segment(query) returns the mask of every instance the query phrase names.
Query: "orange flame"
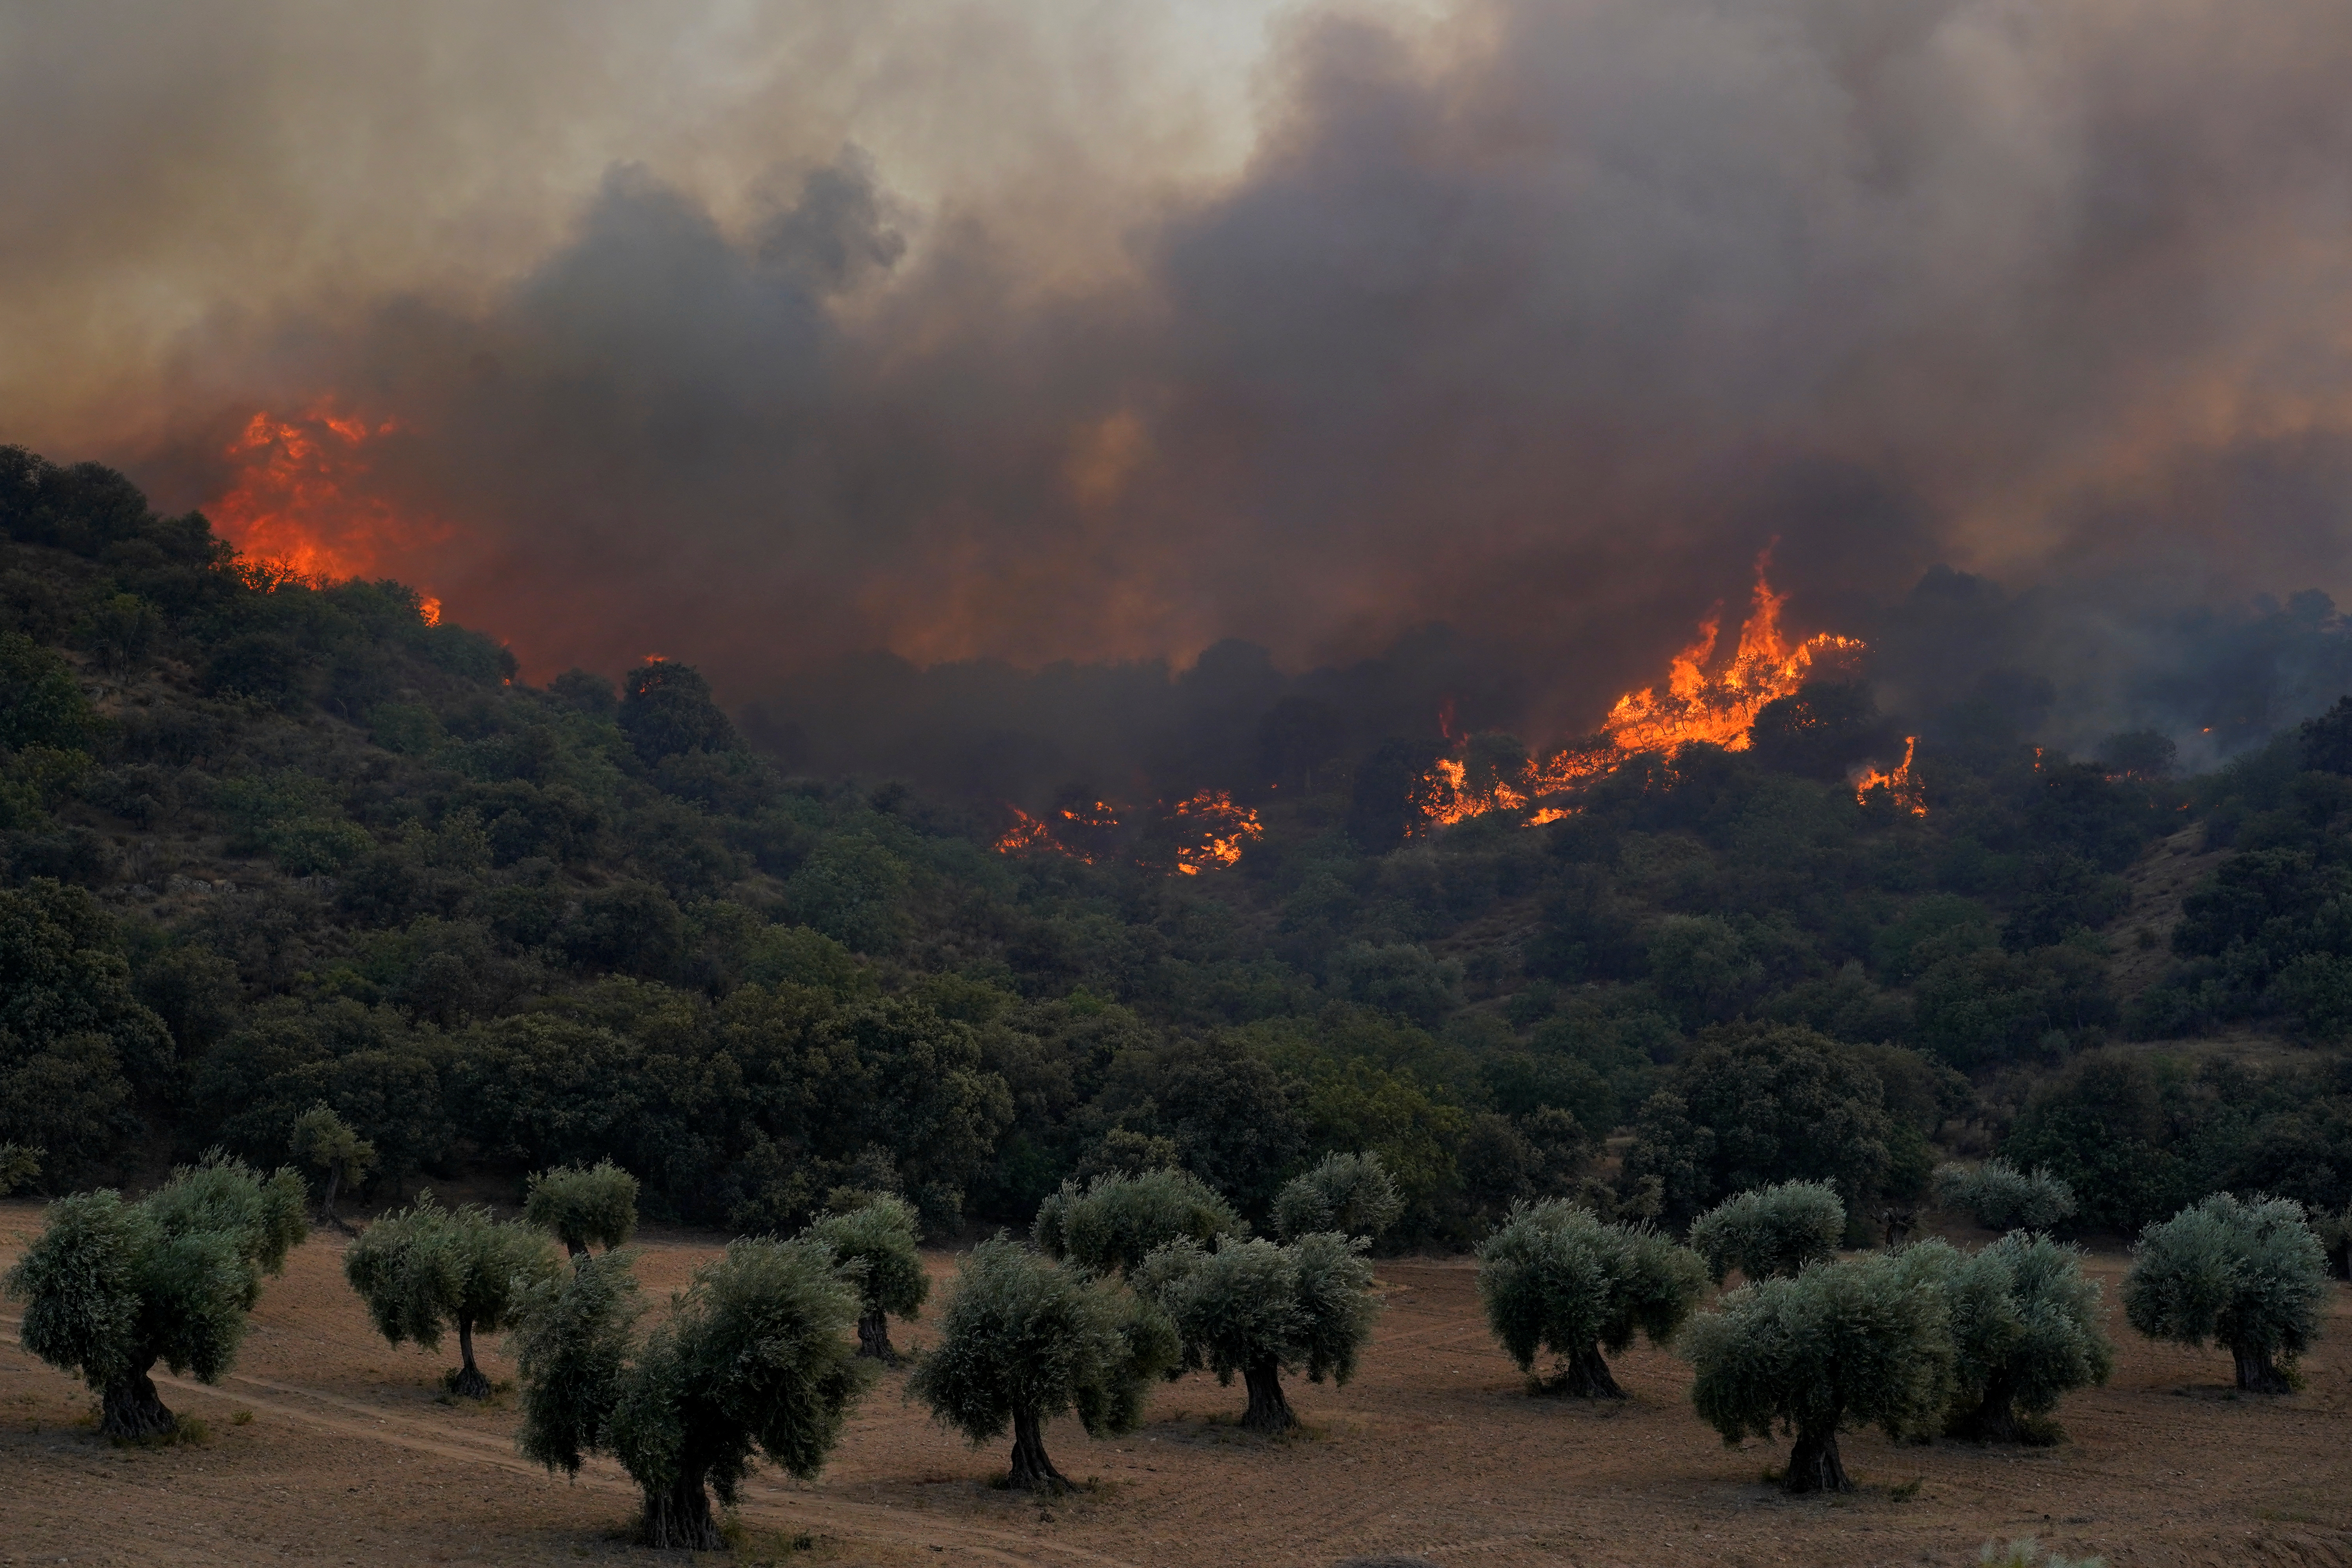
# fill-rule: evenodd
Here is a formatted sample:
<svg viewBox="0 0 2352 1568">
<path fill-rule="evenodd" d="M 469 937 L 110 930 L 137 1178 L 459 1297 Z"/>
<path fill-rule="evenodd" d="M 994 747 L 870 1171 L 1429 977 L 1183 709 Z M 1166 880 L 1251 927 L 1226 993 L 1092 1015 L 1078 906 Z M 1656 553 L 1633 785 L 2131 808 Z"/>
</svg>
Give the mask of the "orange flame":
<svg viewBox="0 0 2352 1568">
<path fill-rule="evenodd" d="M 373 489 L 373 442 L 398 428 L 393 420 L 374 424 L 336 411 L 330 399 L 289 420 L 257 411 L 225 454 L 238 466 L 231 489 L 205 509 L 218 533 L 243 554 L 309 581 L 323 581 L 382 574 L 392 561 L 445 541 L 452 531 L 445 525 L 404 516 Z M 427 601 L 432 619 L 437 617 L 438 601 Z"/>
<path fill-rule="evenodd" d="M 1058 840 L 1045 823 L 1031 816 L 1018 806 L 1006 804 L 1014 819 L 1013 824 L 992 846 L 999 852 L 1006 855 L 1032 852 L 1054 852 L 1091 864 L 1092 858 L 1068 847 Z"/>
<path fill-rule="evenodd" d="M 1856 780 L 1856 801 L 1866 805 L 1872 791 L 1883 789 L 1913 816 L 1926 816 L 1927 809 L 1920 782 L 1914 776 L 1913 768 L 1916 748 L 1916 737 L 1906 737 L 1903 762 L 1890 773 L 1868 767 Z"/>
<path fill-rule="evenodd" d="M 1245 842 L 1264 837 L 1256 811 L 1235 804 L 1227 791 L 1203 791 L 1174 805 L 1171 815 L 1193 826 L 1202 837 L 1197 843 L 1181 844 L 1177 849 L 1177 870 L 1185 876 L 1198 875 L 1204 867 L 1228 867 L 1239 863 Z"/>
<path fill-rule="evenodd" d="M 1635 755 L 1705 742 L 1733 751 L 1748 749 L 1755 720 L 1765 704 L 1797 692 L 1821 663 L 1862 653 L 1862 640 L 1824 632 L 1791 644 L 1780 630 L 1780 618 L 1788 596 L 1770 588 L 1769 549 L 1758 557 L 1751 606 L 1728 662 L 1709 673 L 1722 628 L 1719 610 L 1703 620 L 1692 642 L 1671 658 L 1665 685 L 1624 694 L 1613 704 L 1594 741 L 1561 749 L 1530 764 L 1521 781 L 1467 787 L 1462 761 L 1442 759 L 1422 781 L 1420 804 L 1433 825 L 1446 826 L 1491 810 L 1524 811 L 1542 796 L 1573 790 L 1604 775 Z M 1528 826 L 1558 820 L 1574 808 L 1554 805 L 1533 813 Z M 1454 740 L 1450 713 L 1441 713 L 1441 727 Z"/>
</svg>

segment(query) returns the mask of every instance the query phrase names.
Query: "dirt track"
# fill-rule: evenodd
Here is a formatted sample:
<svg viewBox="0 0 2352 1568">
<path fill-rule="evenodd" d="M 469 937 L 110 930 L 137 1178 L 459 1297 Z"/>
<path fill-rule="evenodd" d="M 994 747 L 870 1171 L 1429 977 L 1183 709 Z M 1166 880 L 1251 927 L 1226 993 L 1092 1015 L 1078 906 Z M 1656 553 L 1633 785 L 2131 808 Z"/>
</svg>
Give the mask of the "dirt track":
<svg viewBox="0 0 2352 1568">
<path fill-rule="evenodd" d="M 1789 1501 L 1757 1480 L 1777 1447 L 1726 1448 L 1689 1411 L 1682 1363 L 1642 1350 L 1617 1363 L 1633 1400 L 1615 1408 L 1530 1398 L 1483 1329 L 1466 1262 L 1397 1260 L 1379 1266 L 1389 1307 L 1359 1380 L 1345 1389 L 1292 1387 L 1311 1436 L 1267 1446 L 1230 1425 L 1242 1395 L 1196 1377 L 1160 1390 L 1145 1429 L 1098 1444 L 1066 1422 L 1047 1436 L 1060 1468 L 1097 1486 L 1049 1509 L 991 1487 L 1004 1456 L 971 1450 L 902 1403 L 896 1373 L 867 1398 L 825 1477 L 805 1487 L 766 1472 L 747 1496 L 740 1560 L 875 1563 L 1323 1564 L 1352 1553 L 1418 1552 L 1441 1563 L 1971 1563 L 1987 1537 L 2022 1534 L 2116 1564 L 2352 1563 L 2352 1293 L 2342 1293 L 2303 1393 L 2278 1403 L 2230 1398 L 2227 1357 L 2151 1347 L 2115 1321 L 2120 1364 L 2111 1386 L 2074 1396 L 2060 1412 L 2072 1441 L 2043 1452 L 1891 1446 L 1873 1433 L 1847 1437 L 1847 1462 L 1865 1489 L 1851 1500 Z M 120 1451 L 94 1438 L 86 1392 L 7 1344 L 0 1347 L 0 1563 L 550 1563 L 614 1558 L 676 1562 L 619 1542 L 635 1492 L 609 1464 L 568 1485 L 524 1463 L 511 1448 L 512 1409 L 439 1404 L 437 1373 L 454 1356 L 384 1347 L 340 1279 L 340 1239 L 319 1234 L 268 1289 L 236 1373 L 217 1389 L 174 1383 L 165 1399 L 211 1426 L 206 1446 Z M 657 1295 L 713 1250 L 698 1238 L 654 1237 L 640 1272 Z M 0 1248 L 12 1255 L 37 1222 L 33 1205 L 0 1204 Z M 2122 1259 L 2097 1260 L 2112 1298 Z"/>
</svg>

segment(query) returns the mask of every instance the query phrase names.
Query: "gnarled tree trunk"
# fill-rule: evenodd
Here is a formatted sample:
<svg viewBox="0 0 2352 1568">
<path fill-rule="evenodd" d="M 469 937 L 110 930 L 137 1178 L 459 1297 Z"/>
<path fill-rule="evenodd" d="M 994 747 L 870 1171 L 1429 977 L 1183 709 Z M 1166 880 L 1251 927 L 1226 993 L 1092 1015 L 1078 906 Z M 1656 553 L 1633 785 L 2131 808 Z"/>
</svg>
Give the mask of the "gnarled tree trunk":
<svg viewBox="0 0 2352 1568">
<path fill-rule="evenodd" d="M 104 1389 L 101 1399 L 100 1433 L 113 1439 L 142 1440 L 167 1436 L 176 1428 L 176 1417 L 163 1403 L 149 1373 L 154 1363 L 152 1358 Z"/>
<path fill-rule="evenodd" d="M 1014 1440 L 1011 1463 L 1010 1483 L 1013 1488 L 1037 1492 L 1060 1492 L 1073 1489 L 1072 1485 L 1055 1466 L 1042 1445 L 1042 1424 L 1034 1411 L 1021 1410 L 1014 1414 Z"/>
<path fill-rule="evenodd" d="M 488 1397 L 492 1391 L 490 1382 L 479 1370 L 476 1362 L 472 1334 L 473 1323 L 470 1317 L 459 1317 L 457 1326 L 462 1364 L 452 1386 L 455 1393 L 462 1396 L 481 1399 Z"/>
<path fill-rule="evenodd" d="M 1989 1384 L 1978 1405 L 1951 1422 L 1949 1435 L 1979 1443 L 2022 1444 L 2033 1441 L 2033 1431 L 2015 1409 L 2013 1384 L 2006 1380 L 1996 1380 Z"/>
<path fill-rule="evenodd" d="M 1597 1346 L 1592 1345 L 1564 1360 L 1559 1375 L 1540 1384 L 1540 1392 L 1569 1397 L 1624 1399 L 1628 1396 L 1617 1383 Z"/>
<path fill-rule="evenodd" d="M 646 1489 L 643 1526 L 646 1544 L 658 1550 L 723 1551 L 725 1544 L 713 1514 L 700 1474 L 678 1479 L 665 1489 Z"/>
<path fill-rule="evenodd" d="M 1280 1383 L 1278 1362 L 1268 1356 L 1248 1363 L 1244 1370 L 1249 1402 L 1241 1425 L 1248 1430 L 1273 1435 L 1286 1432 L 1297 1426 L 1297 1419 L 1288 1405 Z"/>
<path fill-rule="evenodd" d="M 857 1321 L 858 1354 L 862 1357 L 878 1359 L 887 1365 L 897 1365 L 898 1358 L 888 1334 L 887 1313 L 880 1308 L 875 1307 L 863 1311 Z"/>
<path fill-rule="evenodd" d="M 1792 1448 L 1783 1480 L 1784 1490 L 1795 1495 L 1824 1491 L 1843 1492 L 1855 1489 L 1843 1468 L 1834 1425 L 1822 1429 L 1801 1431 Z"/>
<path fill-rule="evenodd" d="M 2237 1386 L 2242 1391 L 2267 1394 L 2286 1394 L 2292 1392 L 2292 1384 L 2268 1354 L 2250 1348 L 2232 1346 Z"/>
</svg>

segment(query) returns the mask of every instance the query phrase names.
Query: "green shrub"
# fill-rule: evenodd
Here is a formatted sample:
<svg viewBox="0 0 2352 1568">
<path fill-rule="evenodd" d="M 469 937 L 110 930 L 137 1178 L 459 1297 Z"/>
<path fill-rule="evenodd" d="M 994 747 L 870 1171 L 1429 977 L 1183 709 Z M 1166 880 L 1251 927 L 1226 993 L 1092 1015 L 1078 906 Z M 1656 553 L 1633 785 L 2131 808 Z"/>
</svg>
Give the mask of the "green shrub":
<svg viewBox="0 0 2352 1568">
<path fill-rule="evenodd" d="M 1478 1248 L 1478 1288 L 1490 1329 L 1523 1373 L 1533 1373 L 1538 1353 L 1549 1353 L 1557 1370 L 1539 1387 L 1580 1397 L 1624 1397 L 1601 1352 L 1621 1353 L 1640 1332 L 1661 1347 L 1672 1340 L 1694 1310 L 1702 1288 L 1704 1266 L 1696 1255 L 1641 1226 L 1611 1225 L 1562 1200 L 1515 1206 L 1507 1219 Z"/>
<path fill-rule="evenodd" d="M 2072 1187 L 2041 1165 L 2027 1173 L 1997 1157 L 1972 1167 L 1949 1163 L 1937 1167 L 1932 1179 L 1936 1199 L 1942 1206 L 1967 1211 L 1981 1226 L 2000 1231 L 2018 1229 L 2046 1230 L 2076 1213 L 2077 1205 Z"/>
<path fill-rule="evenodd" d="M 2241 1199 L 2223 1192 L 2209 1196 L 2141 1232 L 2123 1291 L 2127 1320 L 2142 1334 L 2195 1347 L 2210 1340 L 2231 1350 L 2238 1388 L 2250 1392 L 2284 1393 L 2292 1389 L 2291 1364 L 2319 1334 L 2327 1291 L 2326 1255 L 2299 1203 L 2284 1199 Z"/>
<path fill-rule="evenodd" d="M 1697 1371 L 1691 1394 L 1698 1413 L 1731 1444 L 1785 1432 L 1795 1439 L 1781 1483 L 1790 1493 L 1853 1490 L 1838 1449 L 1837 1434 L 1843 1427 L 1875 1424 L 1897 1439 L 1935 1429 L 1944 1415 L 1954 1354 L 1941 1291 L 1910 1279 L 1896 1258 L 1881 1255 L 1840 1260 L 1741 1288 L 1724 1298 L 1717 1310 L 1698 1316 L 1685 1331 L 1681 1348 Z"/>
<path fill-rule="evenodd" d="M 1010 1480 L 1014 1488 L 1035 1491 L 1065 1491 L 1071 1486 L 1042 1447 L 1045 1424 L 1062 1414 L 1076 1414 L 1091 1436 L 1130 1431 L 1139 1423 L 1148 1385 L 1179 1361 L 1178 1341 L 1166 1318 L 1129 1291 L 1051 1262 L 1001 1235 L 968 1253 L 940 1317 L 940 1344 L 922 1358 L 908 1384 L 908 1396 L 928 1405 L 939 1422 L 961 1432 L 975 1447 L 1013 1432 Z"/>
<path fill-rule="evenodd" d="M 1798 1274 L 1810 1265 L 1833 1258 L 1846 1229 L 1846 1209 L 1833 1190 L 1821 1183 L 1793 1182 L 1739 1193 L 1700 1217 L 1690 1228 L 1690 1244 L 1705 1260 L 1709 1276 L 1719 1285 L 1734 1267 L 1751 1280 Z"/>
<path fill-rule="evenodd" d="M 1160 1307 L 1175 1327 L 1186 1367 L 1213 1373 L 1223 1385 L 1240 1373 L 1249 1394 L 1243 1426 L 1269 1435 L 1287 1430 L 1298 1424 L 1280 1384 L 1282 1371 L 1304 1371 L 1311 1382 L 1348 1382 L 1378 1310 L 1364 1238 L 1318 1232 L 1285 1245 L 1225 1234 L 1211 1252 L 1189 1236 L 1171 1242 L 1148 1256 L 1136 1277 L 1139 1289 Z"/>
<path fill-rule="evenodd" d="M 78 1373 L 101 1398 L 100 1430 L 109 1436 L 134 1442 L 174 1432 L 177 1420 L 158 1396 L 150 1371 L 159 1360 L 173 1373 L 216 1384 L 233 1363 L 265 1276 L 281 1272 L 288 1254 L 307 1231 L 304 1185 L 290 1169 L 264 1177 L 241 1162 L 214 1153 L 134 1205 L 110 1189 L 75 1194 L 49 1205 L 43 1228 L 5 1279 L 7 1292 L 26 1304 L 18 1337 L 25 1349 L 51 1366 Z"/>
<path fill-rule="evenodd" d="M 1401 1196 L 1377 1152 L 1330 1153 L 1312 1170 L 1286 1183 L 1275 1198 L 1272 1219 L 1276 1236 L 1286 1241 L 1313 1232 L 1332 1231 L 1375 1239 L 1398 1218 L 1402 1207 Z"/>
<path fill-rule="evenodd" d="M 1152 1250 L 1181 1237 L 1205 1244 L 1223 1236 L 1243 1234 L 1247 1229 L 1232 1205 L 1196 1177 L 1175 1169 L 1161 1169 L 1137 1175 L 1104 1174 L 1082 1188 L 1069 1181 L 1041 1203 L 1033 1229 L 1034 1243 L 1049 1258 L 1068 1260 L 1087 1272 L 1126 1274 L 1135 1269 Z"/>
</svg>

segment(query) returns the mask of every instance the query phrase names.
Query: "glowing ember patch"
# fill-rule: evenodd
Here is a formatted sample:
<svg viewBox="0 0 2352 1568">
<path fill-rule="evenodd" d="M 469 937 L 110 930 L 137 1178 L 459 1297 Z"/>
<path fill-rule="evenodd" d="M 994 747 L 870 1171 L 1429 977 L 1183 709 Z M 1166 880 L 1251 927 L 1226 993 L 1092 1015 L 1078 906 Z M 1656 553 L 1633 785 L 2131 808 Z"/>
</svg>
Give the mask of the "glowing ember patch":
<svg viewBox="0 0 2352 1568">
<path fill-rule="evenodd" d="M 1047 825 L 1009 803 L 1005 808 L 1013 814 L 1014 823 L 992 846 L 998 852 L 1009 855 L 1025 853 L 1057 853 L 1092 865 L 1091 858 L 1066 847 L 1056 838 Z"/>
<path fill-rule="evenodd" d="M 1865 770 L 1856 781 L 1856 800 L 1866 805 L 1873 790 L 1884 790 L 1912 815 L 1921 816 L 1928 815 L 1923 790 L 1913 771 L 1916 737 L 1906 737 L 1903 763 L 1889 773 L 1874 768 Z"/>
<path fill-rule="evenodd" d="M 236 472 L 229 490 L 204 509 L 218 534 L 250 560 L 273 563 L 306 581 L 328 581 L 384 574 L 394 563 L 446 540 L 452 531 L 445 524 L 404 514 L 382 496 L 374 470 L 373 443 L 398 427 L 389 420 L 372 426 L 323 402 L 288 420 L 257 412 L 226 451 Z"/>
<path fill-rule="evenodd" d="M 1227 791 L 1203 791 L 1174 805 L 1171 816 L 1201 835 L 1197 840 L 1177 846 L 1177 870 L 1183 875 L 1198 875 L 1203 868 L 1233 866 L 1240 861 L 1245 843 L 1263 837 L 1263 829 L 1255 810 L 1236 805 Z"/>
<path fill-rule="evenodd" d="M 420 605 L 420 617 L 426 626 L 435 626 L 440 624 L 442 614 L 442 604 L 438 597 L 428 597 L 422 599 Z"/>
</svg>

